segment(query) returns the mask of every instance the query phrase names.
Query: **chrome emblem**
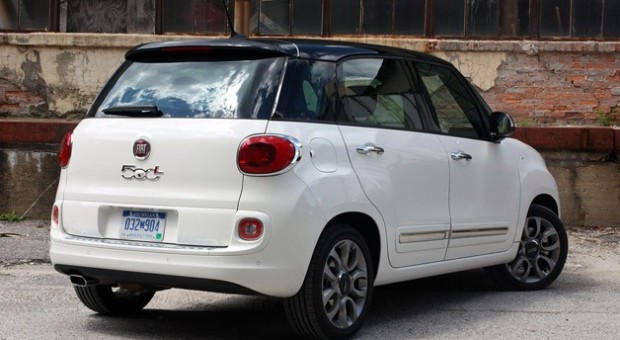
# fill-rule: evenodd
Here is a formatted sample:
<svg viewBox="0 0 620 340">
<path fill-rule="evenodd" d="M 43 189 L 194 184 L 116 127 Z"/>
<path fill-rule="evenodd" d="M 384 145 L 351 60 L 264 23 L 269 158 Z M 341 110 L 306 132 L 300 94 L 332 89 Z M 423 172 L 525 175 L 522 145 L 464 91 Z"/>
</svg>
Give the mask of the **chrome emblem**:
<svg viewBox="0 0 620 340">
<path fill-rule="evenodd" d="M 123 165 L 121 169 L 121 176 L 126 179 L 130 180 L 132 179 L 136 179 L 141 181 L 146 180 L 154 181 L 158 181 L 165 172 L 160 171 L 159 166 L 155 166 L 154 168 L 146 169 L 139 168 L 133 165 Z"/>
<path fill-rule="evenodd" d="M 137 140 L 136 140 L 133 145 L 133 154 L 137 160 L 144 160 L 148 158 L 150 154 L 151 150 L 151 146 L 148 140 L 142 138 Z"/>
</svg>

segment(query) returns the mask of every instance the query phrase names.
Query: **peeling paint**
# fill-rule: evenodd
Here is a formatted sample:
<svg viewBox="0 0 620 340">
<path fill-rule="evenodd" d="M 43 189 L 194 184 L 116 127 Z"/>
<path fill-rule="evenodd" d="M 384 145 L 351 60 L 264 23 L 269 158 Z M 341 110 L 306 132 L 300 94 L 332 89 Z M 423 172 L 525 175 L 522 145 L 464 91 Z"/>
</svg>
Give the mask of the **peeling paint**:
<svg viewBox="0 0 620 340">
<path fill-rule="evenodd" d="M 431 54 L 448 61 L 456 66 L 463 75 L 470 79 L 471 82 L 483 91 L 487 91 L 495 86 L 495 82 L 498 77 L 500 65 L 506 61 L 507 53 L 499 52 L 478 52 L 472 53 L 450 52 L 434 52 Z"/>
</svg>

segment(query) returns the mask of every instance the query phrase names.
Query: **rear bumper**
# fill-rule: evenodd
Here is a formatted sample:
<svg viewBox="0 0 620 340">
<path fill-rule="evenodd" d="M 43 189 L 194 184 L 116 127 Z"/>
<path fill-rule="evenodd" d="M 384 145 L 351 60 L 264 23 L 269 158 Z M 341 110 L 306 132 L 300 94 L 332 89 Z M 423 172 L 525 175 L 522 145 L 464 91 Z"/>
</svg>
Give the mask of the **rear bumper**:
<svg viewBox="0 0 620 340">
<path fill-rule="evenodd" d="M 133 272 L 64 265 L 55 265 L 54 269 L 62 274 L 71 275 L 79 275 L 83 277 L 88 281 L 96 282 L 94 284 L 107 284 L 128 283 L 141 285 L 158 289 L 165 289 L 170 287 L 198 290 L 203 290 L 224 293 L 252 295 L 259 295 L 259 293 L 241 286 L 222 281 L 187 277 L 182 277 L 167 275 Z"/>
<path fill-rule="evenodd" d="M 242 255 L 210 255 L 208 249 L 200 250 L 196 249 L 184 252 L 163 252 L 156 249 L 142 249 L 132 245 L 116 245 L 111 247 L 96 240 L 90 241 L 83 239 L 76 240 L 57 229 L 52 231 L 50 250 L 51 260 L 56 270 L 67 275 L 78 274 L 103 283 L 132 283 L 164 288 L 182 288 L 221 292 L 249 294 L 259 294 L 278 297 L 289 297 L 297 293 L 303 282 L 307 267 L 303 257 L 270 255 L 269 247 L 257 253 Z"/>
</svg>

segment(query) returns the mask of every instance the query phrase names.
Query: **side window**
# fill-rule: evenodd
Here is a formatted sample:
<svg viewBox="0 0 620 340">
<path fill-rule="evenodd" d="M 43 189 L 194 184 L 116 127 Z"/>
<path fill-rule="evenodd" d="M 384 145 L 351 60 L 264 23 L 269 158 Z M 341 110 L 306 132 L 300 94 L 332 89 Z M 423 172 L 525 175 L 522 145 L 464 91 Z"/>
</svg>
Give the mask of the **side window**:
<svg viewBox="0 0 620 340">
<path fill-rule="evenodd" d="M 339 74 L 338 90 L 342 104 L 339 119 L 362 126 L 371 126 L 417 130 L 422 129 L 422 123 L 418 106 L 415 100 L 414 91 L 408 76 L 408 71 L 403 62 L 396 59 L 364 58 L 345 61 L 340 65 Z"/>
<path fill-rule="evenodd" d="M 454 72 L 448 68 L 430 64 L 418 63 L 416 67 L 422 80 L 422 82 L 430 98 L 434 111 L 433 117 L 440 130 L 444 133 L 451 135 L 469 138 L 479 138 L 484 136 L 480 114 L 476 102 L 462 82 Z"/>
<path fill-rule="evenodd" d="M 279 102 L 275 114 L 275 118 L 291 120 L 334 120 L 335 87 L 334 83 L 336 66 L 333 62 L 299 59 L 290 59 L 287 68 L 286 73 L 282 87 Z"/>
</svg>

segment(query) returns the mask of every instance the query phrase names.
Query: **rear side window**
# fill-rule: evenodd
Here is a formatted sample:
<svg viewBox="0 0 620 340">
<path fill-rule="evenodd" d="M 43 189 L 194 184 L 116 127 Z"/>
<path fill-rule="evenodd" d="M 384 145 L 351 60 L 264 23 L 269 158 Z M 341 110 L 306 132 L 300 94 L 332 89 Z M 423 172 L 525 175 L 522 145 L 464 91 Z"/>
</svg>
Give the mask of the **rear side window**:
<svg viewBox="0 0 620 340">
<path fill-rule="evenodd" d="M 130 62 L 105 95 L 95 112 L 95 117 L 116 116 L 104 113 L 105 109 L 131 107 L 155 107 L 160 111 L 163 118 L 229 118 L 268 119 L 272 112 L 284 58 L 265 58 L 267 59 L 241 60 L 202 61 Z"/>
<path fill-rule="evenodd" d="M 335 87 L 335 63 L 325 61 L 302 59 L 289 59 L 288 65 L 275 115 L 275 119 L 300 120 L 307 120 L 334 121 L 334 107 L 336 90 Z"/>
<path fill-rule="evenodd" d="M 356 125 L 416 130 L 421 130 L 423 126 L 419 108 L 415 98 L 415 92 L 409 77 L 408 70 L 403 61 L 396 59 L 363 58 L 345 61 L 341 64 L 339 72 L 340 79 L 338 85 L 342 106 L 343 113 L 339 115 L 340 119 Z"/>
</svg>

